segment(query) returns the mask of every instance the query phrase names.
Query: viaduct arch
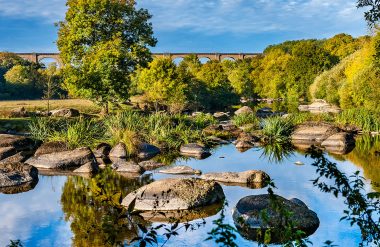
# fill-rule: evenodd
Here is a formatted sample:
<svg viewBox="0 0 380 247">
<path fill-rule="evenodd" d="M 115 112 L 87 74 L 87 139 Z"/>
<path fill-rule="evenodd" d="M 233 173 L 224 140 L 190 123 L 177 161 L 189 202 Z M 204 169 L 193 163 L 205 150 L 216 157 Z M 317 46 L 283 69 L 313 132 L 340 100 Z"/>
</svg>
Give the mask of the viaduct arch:
<svg viewBox="0 0 380 247">
<path fill-rule="evenodd" d="M 206 58 L 212 60 L 221 61 L 224 59 L 228 58 L 236 60 L 255 57 L 262 54 L 260 53 L 153 53 L 153 57 L 168 57 L 174 60 L 174 59 L 179 58 L 183 58 L 189 55 L 194 54 L 199 58 L 197 59 Z M 37 63 L 46 58 L 50 58 L 56 60 L 59 66 L 62 67 L 63 64 L 61 59 L 59 53 L 17 53 L 15 54 L 26 60 Z"/>
</svg>

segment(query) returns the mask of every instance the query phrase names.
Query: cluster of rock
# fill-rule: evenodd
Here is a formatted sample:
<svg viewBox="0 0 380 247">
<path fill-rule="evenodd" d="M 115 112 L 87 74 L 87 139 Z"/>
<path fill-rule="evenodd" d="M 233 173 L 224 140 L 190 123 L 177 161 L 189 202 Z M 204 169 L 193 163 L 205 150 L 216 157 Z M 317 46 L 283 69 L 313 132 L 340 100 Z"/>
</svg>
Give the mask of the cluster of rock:
<svg viewBox="0 0 380 247">
<path fill-rule="evenodd" d="M 66 117 L 64 118 L 76 117 L 80 116 L 80 112 L 78 110 L 71 108 L 65 108 L 53 110 L 52 109 L 49 113 L 40 111 L 32 112 L 26 110 L 24 106 L 19 108 L 13 109 L 10 113 L 10 117 L 17 118 L 29 117 L 34 116 L 45 116 L 49 115 L 55 117 Z"/>
<path fill-rule="evenodd" d="M 324 100 L 316 99 L 313 103 L 309 105 L 301 105 L 298 107 L 299 111 L 304 112 L 310 112 L 315 114 L 326 113 L 340 113 L 341 111 L 341 109 L 339 107 L 332 105 L 328 103 Z"/>
<path fill-rule="evenodd" d="M 302 149 L 309 149 L 312 145 L 317 146 L 322 146 L 328 151 L 332 153 L 341 154 L 345 154 L 351 151 L 355 147 L 355 142 L 353 134 L 345 132 L 332 124 L 328 123 L 314 122 L 307 122 L 309 123 L 302 124 L 296 127 L 291 137 L 293 145 L 297 148 Z"/>
</svg>

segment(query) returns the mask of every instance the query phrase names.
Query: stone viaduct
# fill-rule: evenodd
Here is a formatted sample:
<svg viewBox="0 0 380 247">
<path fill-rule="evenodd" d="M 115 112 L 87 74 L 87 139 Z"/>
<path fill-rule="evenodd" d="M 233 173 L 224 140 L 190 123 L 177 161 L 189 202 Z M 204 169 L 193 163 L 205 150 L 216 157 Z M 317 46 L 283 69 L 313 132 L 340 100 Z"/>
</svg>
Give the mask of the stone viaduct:
<svg viewBox="0 0 380 247">
<path fill-rule="evenodd" d="M 235 60 L 254 57 L 259 55 L 262 53 L 153 53 L 153 57 L 169 57 L 174 60 L 174 59 L 183 58 L 191 54 L 195 54 L 199 59 L 205 58 L 210 60 L 214 60 L 221 61 L 224 59 L 230 59 Z M 59 66 L 62 66 L 62 61 L 60 57 L 59 53 L 15 53 L 19 56 L 29 61 L 37 63 L 46 58 L 53 59 L 57 62 Z"/>
</svg>

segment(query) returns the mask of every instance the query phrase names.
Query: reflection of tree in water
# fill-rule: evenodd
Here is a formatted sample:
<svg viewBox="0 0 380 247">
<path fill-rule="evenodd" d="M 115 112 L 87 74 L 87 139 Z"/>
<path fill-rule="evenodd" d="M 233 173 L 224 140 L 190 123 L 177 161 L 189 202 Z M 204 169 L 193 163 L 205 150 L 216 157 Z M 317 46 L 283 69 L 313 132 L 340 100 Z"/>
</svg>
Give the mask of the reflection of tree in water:
<svg viewBox="0 0 380 247">
<path fill-rule="evenodd" d="M 66 221 L 71 221 L 71 228 L 74 235 L 73 242 L 73 246 L 113 246 L 116 244 L 121 244 L 125 239 L 132 240 L 137 234 L 135 228 L 132 227 L 127 219 L 121 216 L 123 213 L 120 208 L 114 206 L 112 202 L 106 201 L 110 198 L 115 200 L 115 204 L 119 204 L 120 198 L 144 185 L 152 182 L 151 176 L 145 176 L 135 179 L 127 179 L 115 173 L 110 169 L 106 169 L 95 177 L 91 179 L 87 179 L 82 177 L 69 177 L 64 185 L 61 199 L 62 207 Z"/>
<path fill-rule="evenodd" d="M 363 168 L 364 172 L 364 176 L 372 181 L 373 187 L 375 190 L 380 192 L 380 136 L 374 137 L 367 136 L 363 136 L 356 140 L 356 148 L 350 153 L 345 157 L 349 160 L 355 164 Z"/>
</svg>

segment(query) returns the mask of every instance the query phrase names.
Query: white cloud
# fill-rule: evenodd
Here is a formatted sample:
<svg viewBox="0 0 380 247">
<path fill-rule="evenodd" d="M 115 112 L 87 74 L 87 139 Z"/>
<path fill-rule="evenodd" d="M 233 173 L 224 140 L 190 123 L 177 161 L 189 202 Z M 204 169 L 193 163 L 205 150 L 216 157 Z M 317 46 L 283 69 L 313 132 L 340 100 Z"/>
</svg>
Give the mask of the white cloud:
<svg viewBox="0 0 380 247">
<path fill-rule="evenodd" d="M 237 34 L 260 33 L 280 31 L 285 32 L 297 32 L 309 36 L 342 32 L 347 32 L 355 35 L 364 34 L 366 30 L 362 11 L 356 8 L 356 0 L 139 0 L 137 5 L 148 9 L 154 15 L 153 22 L 156 31 L 167 31 L 186 30 L 210 34 L 230 33 Z M 63 19 L 65 10 L 65 0 L 0 0 L 0 15 L 22 18 L 40 18 L 44 21 L 55 22 Z"/>
</svg>

